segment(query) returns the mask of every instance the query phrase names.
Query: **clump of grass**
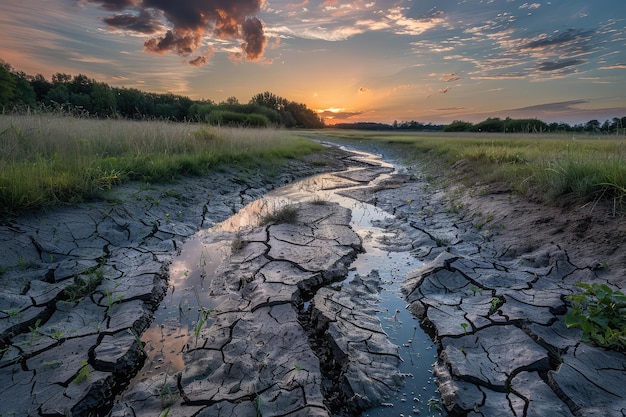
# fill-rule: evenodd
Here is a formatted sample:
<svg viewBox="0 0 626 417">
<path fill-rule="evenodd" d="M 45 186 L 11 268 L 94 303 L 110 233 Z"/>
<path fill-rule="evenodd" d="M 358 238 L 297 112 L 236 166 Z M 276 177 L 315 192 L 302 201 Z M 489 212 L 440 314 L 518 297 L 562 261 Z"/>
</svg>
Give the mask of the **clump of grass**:
<svg viewBox="0 0 626 417">
<path fill-rule="evenodd" d="M 26 115 L 0 115 L 0 213 L 18 213 L 24 210 L 64 204 L 71 204 L 98 197 L 105 191 L 122 183 L 133 180 L 156 183 L 169 181 L 183 175 L 204 175 L 219 166 L 228 165 L 240 168 L 265 167 L 270 171 L 287 158 L 296 158 L 324 149 L 321 145 L 283 130 L 210 127 L 199 124 L 157 121 L 99 120 L 49 114 L 30 114 Z"/>
<path fill-rule="evenodd" d="M 84 275 L 74 277 L 74 283 L 65 288 L 62 294 L 62 299 L 74 303 L 78 302 L 87 296 L 93 293 L 102 282 L 104 278 L 104 272 L 100 265 L 87 271 Z"/>
<path fill-rule="evenodd" d="M 296 205 L 289 204 L 279 208 L 272 212 L 266 214 L 262 216 L 259 223 L 261 226 L 269 224 L 294 223 L 297 221 L 298 215 L 298 209 Z"/>
</svg>

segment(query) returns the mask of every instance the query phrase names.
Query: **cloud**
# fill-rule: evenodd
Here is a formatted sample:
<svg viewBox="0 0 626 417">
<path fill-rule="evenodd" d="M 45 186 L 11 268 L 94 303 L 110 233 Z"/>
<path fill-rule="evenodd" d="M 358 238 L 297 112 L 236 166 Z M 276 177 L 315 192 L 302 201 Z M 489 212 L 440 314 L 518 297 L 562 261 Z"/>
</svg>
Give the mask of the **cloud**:
<svg viewBox="0 0 626 417">
<path fill-rule="evenodd" d="M 568 67 L 575 66 L 582 64 L 587 61 L 580 59 L 569 59 L 571 60 L 555 61 L 548 61 L 540 63 L 537 67 L 537 70 L 542 71 L 554 71 L 561 70 Z"/>
<path fill-rule="evenodd" d="M 131 13 L 117 14 L 103 18 L 104 24 L 105 22 L 110 29 L 117 29 L 126 30 L 143 34 L 150 35 L 164 30 L 164 28 L 160 21 L 153 16 L 148 10 L 142 10 L 139 15 L 129 14 Z"/>
<path fill-rule="evenodd" d="M 543 35 L 537 39 L 528 42 L 520 47 L 521 50 L 546 49 L 553 49 L 551 48 L 566 46 L 568 51 L 579 49 L 581 48 L 581 43 L 583 44 L 593 36 L 594 31 L 587 31 L 580 29 L 569 29 L 565 31 L 557 33 L 552 36 Z"/>
<path fill-rule="evenodd" d="M 345 120 L 350 118 L 356 116 L 363 114 L 363 112 L 350 112 L 333 109 L 334 110 L 325 109 L 325 110 L 318 112 L 318 116 L 324 119 L 337 120 Z"/>
<path fill-rule="evenodd" d="M 510 110 L 515 111 L 526 111 L 533 110 L 531 111 L 552 112 L 569 112 L 573 110 L 580 110 L 577 106 L 581 104 L 585 104 L 590 101 L 585 99 L 578 100 L 574 100 L 559 102 L 548 103 L 536 105 L 529 106 Z"/>
<path fill-rule="evenodd" d="M 245 20 L 241 26 L 245 43 L 241 46 L 249 59 L 254 60 L 259 58 L 262 56 L 267 40 L 263 32 L 263 24 L 258 18 L 252 17 Z"/>
<path fill-rule="evenodd" d="M 606 70 L 609 69 L 626 69 L 626 63 L 618 63 L 616 64 L 608 65 L 600 67 L 600 69 Z"/>
<path fill-rule="evenodd" d="M 136 0 L 83 0 L 83 2 L 98 4 L 104 9 L 111 11 L 120 11 L 133 6 L 139 1 Z"/>
<path fill-rule="evenodd" d="M 190 65 L 199 67 L 200 66 L 206 65 L 211 57 L 213 56 L 214 52 L 215 51 L 211 50 L 210 51 L 189 61 Z"/>
<path fill-rule="evenodd" d="M 145 35 L 161 34 L 145 41 L 144 46 L 147 51 L 157 53 L 173 52 L 185 57 L 195 53 L 202 47 L 204 38 L 212 36 L 219 39 L 242 40 L 241 47 L 248 61 L 262 58 L 267 41 L 264 31 L 263 23 L 256 17 L 265 0 L 90 0 L 82 1 L 99 5 L 105 10 L 121 12 L 102 19 L 108 28 L 134 32 Z M 197 58 L 189 62 L 202 62 Z"/>
<path fill-rule="evenodd" d="M 455 73 L 449 73 L 447 74 L 442 74 L 439 79 L 441 80 L 439 81 L 450 82 L 456 81 L 461 79 L 461 77 Z"/>
</svg>

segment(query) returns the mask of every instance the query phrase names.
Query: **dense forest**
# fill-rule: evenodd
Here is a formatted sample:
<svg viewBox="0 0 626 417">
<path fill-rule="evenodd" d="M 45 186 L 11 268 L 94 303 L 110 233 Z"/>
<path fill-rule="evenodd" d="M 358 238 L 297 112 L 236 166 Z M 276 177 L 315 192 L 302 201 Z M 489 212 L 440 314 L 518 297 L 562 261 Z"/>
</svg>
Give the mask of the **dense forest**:
<svg viewBox="0 0 626 417">
<path fill-rule="evenodd" d="M 169 93 L 165 94 L 150 93 L 131 88 L 117 88 L 90 78 L 81 74 L 73 76 L 68 74 L 55 73 L 49 82 L 41 73 L 33 76 L 15 70 L 8 64 L 0 62 L 0 110 L 3 112 L 28 108 L 40 108 L 53 111 L 58 110 L 84 116 L 88 115 L 98 117 L 118 117 L 128 119 L 165 119 L 175 121 L 186 121 L 205 122 L 213 124 L 257 127 L 278 126 L 293 128 L 322 128 L 325 124 L 314 111 L 302 104 L 291 101 L 268 92 L 260 93 L 252 97 L 247 104 L 243 104 L 233 97 L 228 98 L 225 102 L 218 103 L 208 100 L 195 101 L 187 97 Z"/>
<path fill-rule="evenodd" d="M 99 117 L 118 117 L 128 119 L 163 119 L 175 121 L 203 122 L 218 125 L 261 127 L 273 126 L 314 129 L 326 127 L 317 113 L 303 104 L 291 101 L 268 92 L 260 93 L 252 97 L 248 103 L 240 103 L 236 97 L 230 97 L 224 102 L 216 103 L 210 100 L 193 100 L 188 97 L 170 93 L 162 94 L 144 92 L 137 89 L 112 87 L 81 74 L 74 76 L 62 73 L 55 73 L 49 82 L 41 73 L 34 76 L 13 69 L 10 65 L 0 60 L 0 111 L 4 112 L 29 108 L 39 108 L 47 110 L 59 110 L 75 114 Z M 626 117 L 616 118 L 602 122 L 594 120 L 574 125 L 563 123 L 546 123 L 537 119 L 490 118 L 478 123 L 457 120 L 447 125 L 426 124 L 415 121 L 395 121 L 391 124 L 367 122 L 339 123 L 331 127 L 343 129 L 378 130 L 404 130 L 462 132 L 535 133 L 550 132 L 584 132 L 614 134 L 626 134 Z"/>
</svg>

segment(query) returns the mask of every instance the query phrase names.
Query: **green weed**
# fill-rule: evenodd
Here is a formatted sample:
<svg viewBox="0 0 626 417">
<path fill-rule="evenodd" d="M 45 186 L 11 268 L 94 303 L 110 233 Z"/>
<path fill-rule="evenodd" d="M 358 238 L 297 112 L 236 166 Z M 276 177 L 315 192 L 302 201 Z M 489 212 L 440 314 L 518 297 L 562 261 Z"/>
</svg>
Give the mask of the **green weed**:
<svg viewBox="0 0 626 417">
<path fill-rule="evenodd" d="M 565 323 L 568 328 L 579 328 L 584 332 L 581 341 L 620 351 L 626 351 L 626 295 L 619 291 L 614 290 L 604 284 L 575 283 L 575 286 L 583 290 L 582 294 L 568 296 L 572 309 L 565 315 Z"/>
<path fill-rule="evenodd" d="M 259 224 L 262 226 L 269 224 L 294 223 L 297 221 L 298 215 L 298 210 L 297 206 L 293 205 L 286 205 L 270 213 L 268 213 L 261 217 Z"/>
<path fill-rule="evenodd" d="M 87 361 L 81 361 L 81 367 L 73 380 L 77 383 L 81 383 L 89 378 L 90 374 L 90 372 L 89 365 Z"/>
</svg>

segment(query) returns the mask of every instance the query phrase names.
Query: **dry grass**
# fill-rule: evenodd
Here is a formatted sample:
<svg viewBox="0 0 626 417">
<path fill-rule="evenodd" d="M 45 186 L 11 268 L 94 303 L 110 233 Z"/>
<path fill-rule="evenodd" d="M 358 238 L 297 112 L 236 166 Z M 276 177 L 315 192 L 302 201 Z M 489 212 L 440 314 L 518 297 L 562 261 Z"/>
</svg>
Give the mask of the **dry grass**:
<svg viewBox="0 0 626 417">
<path fill-rule="evenodd" d="M 16 213 L 26 209 L 33 209 L 59 204 L 70 204 L 96 196 L 101 192 L 126 181 L 135 180 L 154 182 L 169 181 L 183 175 L 202 175 L 219 166 L 260 166 L 272 170 L 285 158 L 295 158 L 321 149 L 320 145 L 302 138 L 296 138 L 286 130 L 268 129 L 221 128 L 198 124 L 151 121 L 99 120 L 47 114 L 0 115 L 0 186 L 0 213 Z"/>
</svg>

